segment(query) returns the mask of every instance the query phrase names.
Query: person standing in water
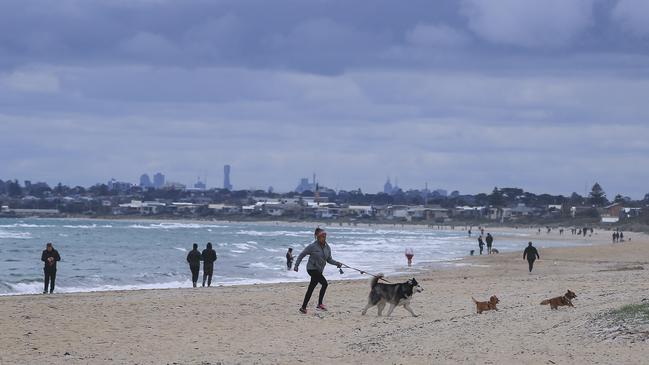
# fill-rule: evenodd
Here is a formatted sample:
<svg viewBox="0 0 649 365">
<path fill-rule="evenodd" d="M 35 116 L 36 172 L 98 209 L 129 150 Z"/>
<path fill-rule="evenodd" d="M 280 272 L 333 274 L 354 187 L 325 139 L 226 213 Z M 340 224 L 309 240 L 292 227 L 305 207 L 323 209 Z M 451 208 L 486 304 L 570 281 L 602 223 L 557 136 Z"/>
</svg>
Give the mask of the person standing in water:
<svg viewBox="0 0 649 365">
<path fill-rule="evenodd" d="M 533 269 L 534 262 L 537 258 L 540 259 L 540 255 L 539 255 L 537 250 L 532 244 L 532 242 L 529 242 L 528 245 L 524 251 L 523 255 L 523 259 L 527 259 L 529 267 L 529 272 L 531 273 Z"/>
<path fill-rule="evenodd" d="M 48 286 L 49 288 L 49 293 L 52 294 L 54 290 L 55 286 L 55 282 L 57 269 L 57 262 L 61 260 L 60 256 L 57 250 L 54 249 L 52 243 L 46 243 L 46 249 L 42 253 L 41 259 L 44 263 L 44 289 L 43 294 L 48 293 Z"/>
<path fill-rule="evenodd" d="M 207 278 L 207 286 L 210 288 L 213 274 L 214 263 L 217 259 L 216 253 L 212 246 L 211 242 L 207 242 L 206 249 L 204 249 L 201 254 L 201 258 L 203 262 L 203 280 L 202 287 L 205 287 L 206 280 Z"/>
<path fill-rule="evenodd" d="M 412 248 L 406 248 L 405 251 L 405 255 L 407 259 L 408 264 L 409 268 L 412 264 L 412 260 L 414 256 L 414 252 L 413 252 Z"/>
<path fill-rule="evenodd" d="M 286 260 L 287 268 L 289 271 L 292 267 L 292 265 L 294 258 L 293 253 L 293 249 L 289 247 L 287 252 L 286 255 Z"/>
<path fill-rule="evenodd" d="M 300 263 L 305 256 L 309 255 L 309 259 L 307 265 L 307 272 L 311 278 L 309 285 L 304 298 L 303 303 L 299 311 L 305 315 L 307 312 L 307 306 L 313 292 L 318 283 L 321 285 L 318 301 L 317 309 L 325 311 L 328 309 L 323 305 L 323 300 L 328 286 L 328 282 L 322 274 L 327 262 L 340 268 L 343 264 L 334 260 L 331 255 L 331 250 L 326 240 L 327 233 L 318 227 L 315 231 L 316 240 L 304 249 L 297 258 L 294 269 L 297 273 Z"/>
<path fill-rule="evenodd" d="M 487 233 L 486 240 L 487 249 L 487 253 L 490 254 L 492 253 L 492 249 L 493 237 L 490 233 Z"/>
<path fill-rule="evenodd" d="M 478 239 L 479 251 L 480 255 L 482 255 L 483 254 L 484 242 L 481 235 Z"/>
<path fill-rule="evenodd" d="M 201 257 L 201 253 L 198 250 L 198 245 L 194 242 L 192 251 L 189 252 L 186 259 L 189 264 L 190 269 L 192 274 L 192 281 L 194 289 L 197 285 L 197 282 L 199 274 Z"/>
</svg>

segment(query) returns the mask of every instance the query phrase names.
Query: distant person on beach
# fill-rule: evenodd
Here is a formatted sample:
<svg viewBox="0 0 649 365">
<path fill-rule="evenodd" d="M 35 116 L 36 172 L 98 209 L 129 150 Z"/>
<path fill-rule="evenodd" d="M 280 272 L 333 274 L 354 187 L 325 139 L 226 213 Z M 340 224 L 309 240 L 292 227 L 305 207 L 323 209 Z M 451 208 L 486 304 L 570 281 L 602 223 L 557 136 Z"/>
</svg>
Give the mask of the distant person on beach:
<svg viewBox="0 0 649 365">
<path fill-rule="evenodd" d="M 480 255 L 484 254 L 483 253 L 484 242 L 482 236 L 479 236 L 478 240 L 479 250 Z"/>
<path fill-rule="evenodd" d="M 407 259 L 408 264 L 409 268 L 412 264 L 412 260 L 414 256 L 414 252 L 413 252 L 412 248 L 406 248 L 405 251 L 405 255 Z"/>
<path fill-rule="evenodd" d="M 471 229 L 468 229 L 468 235 L 470 238 L 472 233 Z"/>
<path fill-rule="evenodd" d="M 288 250 L 286 254 L 286 258 L 287 262 L 286 261 L 287 267 L 288 271 L 289 270 L 292 268 L 292 264 L 294 259 L 293 253 L 293 249 L 292 248 L 288 248 Z"/>
<path fill-rule="evenodd" d="M 192 281 L 194 289 L 197 285 L 197 282 L 199 274 L 201 257 L 201 253 L 198 250 L 198 245 L 194 242 L 192 251 L 189 252 L 186 259 L 189 264 L 192 275 Z"/>
<path fill-rule="evenodd" d="M 492 253 L 492 249 L 493 237 L 490 233 L 487 233 L 486 239 L 487 249 L 487 253 L 490 254 Z"/>
<path fill-rule="evenodd" d="M 206 249 L 204 249 L 201 254 L 201 258 L 203 262 L 203 281 L 202 285 L 204 288 L 207 280 L 207 286 L 210 288 L 213 274 L 214 263 L 217 259 L 216 251 L 212 247 L 211 242 L 207 242 Z"/>
<path fill-rule="evenodd" d="M 531 273 L 533 269 L 534 262 L 537 258 L 540 259 L 540 256 L 537 250 L 532 244 L 532 242 L 529 242 L 528 245 L 524 251 L 523 255 L 523 259 L 527 259 L 529 267 L 529 272 Z"/>
<path fill-rule="evenodd" d="M 42 253 L 41 259 L 44 263 L 44 289 L 43 294 L 48 293 L 48 286 L 49 288 L 49 293 L 52 294 L 55 288 L 55 283 L 57 268 L 57 262 L 61 260 L 60 256 L 57 250 L 53 248 L 52 243 L 47 243 L 46 248 Z"/>
<path fill-rule="evenodd" d="M 308 255 L 309 259 L 307 265 L 307 272 L 311 278 L 309 285 L 304 298 L 303 303 L 299 311 L 305 315 L 307 312 L 307 306 L 313 292 L 318 283 L 321 285 L 318 301 L 317 309 L 325 311 L 328 309 L 323 305 L 323 300 L 328 286 L 328 282 L 322 274 L 327 262 L 340 268 L 343 264 L 334 260 L 331 255 L 331 251 L 330 247 L 326 241 L 327 234 L 323 229 L 317 228 L 315 232 L 316 240 L 304 249 L 297 258 L 294 269 L 297 273 L 300 264 L 303 258 Z"/>
</svg>

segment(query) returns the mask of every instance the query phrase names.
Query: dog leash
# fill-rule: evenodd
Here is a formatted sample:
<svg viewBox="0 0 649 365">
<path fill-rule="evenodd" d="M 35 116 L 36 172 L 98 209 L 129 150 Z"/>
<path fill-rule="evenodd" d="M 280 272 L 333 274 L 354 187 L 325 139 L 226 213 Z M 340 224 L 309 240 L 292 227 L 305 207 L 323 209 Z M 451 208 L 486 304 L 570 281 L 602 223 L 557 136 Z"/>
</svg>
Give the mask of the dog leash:
<svg viewBox="0 0 649 365">
<path fill-rule="evenodd" d="M 341 263 L 344 267 L 357 271 L 361 274 L 366 274 L 378 279 L 379 280 L 381 280 L 391 284 L 391 282 L 386 279 L 382 276 L 372 274 L 366 271 L 355 268 L 350 266 L 343 263 Z M 340 271 L 341 274 L 343 274 L 342 268 Z"/>
</svg>

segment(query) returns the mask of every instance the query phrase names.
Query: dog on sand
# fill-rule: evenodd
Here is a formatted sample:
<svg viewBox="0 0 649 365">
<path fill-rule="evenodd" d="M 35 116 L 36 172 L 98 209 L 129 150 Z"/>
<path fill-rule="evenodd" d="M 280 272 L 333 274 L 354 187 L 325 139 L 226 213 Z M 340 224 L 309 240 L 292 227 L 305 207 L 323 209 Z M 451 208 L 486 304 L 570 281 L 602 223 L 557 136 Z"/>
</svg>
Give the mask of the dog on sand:
<svg viewBox="0 0 649 365">
<path fill-rule="evenodd" d="M 483 311 L 494 310 L 498 311 L 496 304 L 500 302 L 496 295 L 494 295 L 490 297 L 489 301 L 478 301 L 474 298 L 472 297 L 473 302 L 476 304 L 476 312 L 480 315 Z"/>
<path fill-rule="evenodd" d="M 393 284 L 379 283 L 378 281 L 384 277 L 382 273 L 371 279 L 371 290 L 368 297 L 368 302 L 365 308 L 363 309 L 362 314 L 365 315 L 368 309 L 374 306 L 378 307 L 378 316 L 381 316 L 386 304 L 391 304 L 386 315 L 390 316 L 394 309 L 398 306 L 402 306 L 414 317 L 418 317 L 411 308 L 410 303 L 412 296 L 416 293 L 424 291 L 414 278 L 402 283 Z"/>
<path fill-rule="evenodd" d="M 568 291 L 562 296 L 544 300 L 539 304 L 544 305 L 550 305 L 551 309 L 558 309 L 559 306 L 567 306 L 574 307 L 571 301 L 577 297 L 575 293 L 570 290 L 566 290 Z"/>
</svg>

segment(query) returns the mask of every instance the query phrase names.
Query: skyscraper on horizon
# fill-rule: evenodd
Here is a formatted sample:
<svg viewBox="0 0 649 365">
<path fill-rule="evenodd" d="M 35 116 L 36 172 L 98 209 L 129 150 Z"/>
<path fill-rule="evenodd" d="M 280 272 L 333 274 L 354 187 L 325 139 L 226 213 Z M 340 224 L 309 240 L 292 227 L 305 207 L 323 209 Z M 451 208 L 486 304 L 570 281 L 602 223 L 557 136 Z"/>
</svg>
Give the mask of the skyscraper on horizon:
<svg viewBox="0 0 649 365">
<path fill-rule="evenodd" d="M 146 173 L 145 173 L 141 175 L 140 180 L 140 187 L 145 188 L 147 188 L 152 187 L 152 183 L 148 174 Z"/>
<path fill-rule="evenodd" d="M 153 177 L 153 184 L 154 188 L 159 189 L 165 186 L 165 175 L 161 174 L 163 173 L 157 172 Z"/>
<path fill-rule="evenodd" d="M 232 191 L 233 187 L 230 181 L 230 176 L 231 166 L 226 164 L 225 166 L 224 164 L 224 179 L 223 188 L 228 190 Z"/>
</svg>

